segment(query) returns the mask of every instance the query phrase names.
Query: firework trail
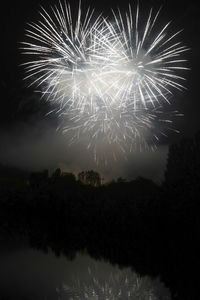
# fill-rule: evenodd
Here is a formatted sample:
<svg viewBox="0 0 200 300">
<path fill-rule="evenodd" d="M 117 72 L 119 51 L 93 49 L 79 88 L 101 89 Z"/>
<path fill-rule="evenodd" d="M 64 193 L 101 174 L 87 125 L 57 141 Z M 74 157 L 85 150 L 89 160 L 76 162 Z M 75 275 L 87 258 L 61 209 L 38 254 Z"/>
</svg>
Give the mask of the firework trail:
<svg viewBox="0 0 200 300">
<path fill-rule="evenodd" d="M 177 37 L 180 31 L 171 35 L 167 33 L 169 22 L 159 32 L 156 25 L 159 14 L 159 10 L 155 15 L 151 9 L 146 21 L 141 24 L 138 5 L 134 15 L 130 5 L 129 10 L 124 16 L 119 10 L 117 13 L 113 12 L 113 20 L 109 21 L 100 15 L 96 19 L 90 9 L 82 16 L 81 6 L 79 6 L 77 17 L 73 18 L 69 4 L 65 3 L 55 6 L 50 13 L 43 9 L 40 13 L 42 20 L 37 23 L 31 23 L 26 31 L 26 35 L 29 41 L 25 42 L 23 48 L 24 53 L 28 55 L 29 61 L 25 63 L 28 74 L 25 79 L 31 79 L 31 84 L 41 88 L 43 95 L 49 101 L 58 104 L 57 112 L 61 118 L 61 126 L 70 143 L 80 141 L 80 136 L 89 137 L 88 145 L 96 154 L 98 141 L 103 140 L 116 145 L 124 151 L 134 149 L 136 144 L 146 148 L 157 140 L 160 134 L 164 134 L 160 129 L 156 130 L 156 122 L 171 123 L 162 114 L 162 103 L 169 103 L 174 90 L 184 90 L 182 73 L 186 68 L 184 64 L 185 60 L 181 58 L 182 53 L 188 50 L 181 42 L 177 41 Z"/>
</svg>

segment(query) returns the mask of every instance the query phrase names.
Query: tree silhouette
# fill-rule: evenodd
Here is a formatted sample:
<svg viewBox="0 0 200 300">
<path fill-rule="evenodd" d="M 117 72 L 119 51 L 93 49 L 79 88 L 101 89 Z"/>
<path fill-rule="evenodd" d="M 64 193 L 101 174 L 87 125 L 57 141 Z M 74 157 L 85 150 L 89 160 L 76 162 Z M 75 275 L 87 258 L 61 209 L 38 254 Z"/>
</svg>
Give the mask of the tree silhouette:
<svg viewBox="0 0 200 300">
<path fill-rule="evenodd" d="M 199 194 L 200 170 L 200 155 L 199 157 L 200 149 L 200 132 L 198 132 L 194 138 L 186 138 L 182 140 L 177 144 L 170 145 L 169 150 L 167 164 L 165 175 L 165 186 L 171 189 L 176 193 L 181 193 L 187 195 L 191 195 L 198 192 Z"/>
<path fill-rule="evenodd" d="M 45 170 L 41 172 L 35 172 L 31 173 L 29 180 L 29 184 L 31 188 L 36 189 L 40 189 L 46 187 L 48 184 L 48 170 Z"/>
<path fill-rule="evenodd" d="M 83 183 L 85 183 L 85 171 L 84 173 L 83 171 L 79 173 L 78 176 L 78 180 Z"/>
<path fill-rule="evenodd" d="M 53 173 L 51 177 L 53 180 L 58 180 L 61 176 L 62 172 L 61 174 L 61 169 L 59 168 L 57 168 Z"/>
<path fill-rule="evenodd" d="M 75 182 L 76 180 L 76 178 L 74 174 L 69 172 L 63 172 L 61 175 L 62 178 L 69 182 Z"/>
<path fill-rule="evenodd" d="M 92 171 L 94 170 L 90 170 L 88 171 L 83 171 L 78 174 L 78 180 L 83 183 L 89 185 L 96 186 L 100 186 L 101 184 L 101 178 L 98 172 Z"/>
</svg>

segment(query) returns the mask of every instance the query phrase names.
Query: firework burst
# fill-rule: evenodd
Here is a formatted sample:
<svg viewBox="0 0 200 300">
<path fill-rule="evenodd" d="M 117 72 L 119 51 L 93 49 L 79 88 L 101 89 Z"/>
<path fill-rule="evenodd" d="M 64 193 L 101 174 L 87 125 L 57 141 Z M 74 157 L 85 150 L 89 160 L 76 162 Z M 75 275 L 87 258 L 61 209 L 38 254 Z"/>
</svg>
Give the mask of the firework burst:
<svg viewBox="0 0 200 300">
<path fill-rule="evenodd" d="M 186 79 L 178 73 L 188 69 L 183 66 L 184 59 L 180 59 L 181 54 L 189 49 L 176 40 L 176 36 L 182 31 L 177 32 L 172 35 L 167 34 L 167 30 L 170 23 L 166 24 L 159 32 L 155 24 L 159 14 L 159 10 L 154 16 L 151 9 L 145 25 L 139 22 L 139 5 L 136 10 L 135 17 L 133 16 L 131 6 L 129 6 L 129 12 L 123 17 L 120 11 L 113 13 L 115 23 L 106 24 L 114 38 L 118 56 L 116 54 L 114 70 L 114 86 L 117 90 L 114 94 L 118 96 L 118 102 L 123 105 L 130 102 L 135 104 L 135 109 L 143 107 L 146 108 L 155 107 L 161 104 L 163 100 L 168 102 L 174 89 L 182 90 L 184 87 L 181 82 Z M 140 24 L 143 28 L 140 30 Z"/>
<path fill-rule="evenodd" d="M 60 5 L 54 7 L 50 13 L 43 9 L 40 14 L 42 19 L 37 23 L 29 24 L 26 34 L 29 41 L 24 43 L 24 52 L 32 58 L 25 64 L 28 74 L 25 79 L 31 78 L 31 84 L 41 87 L 42 92 L 46 99 L 59 105 L 57 111 L 62 118 L 62 125 L 63 131 L 68 137 L 71 142 L 79 141 L 81 136 L 89 136 L 88 148 L 92 148 L 96 154 L 97 141 L 101 140 L 118 145 L 120 149 L 135 149 L 136 144 L 147 146 L 156 140 L 162 131 L 156 129 L 155 123 L 161 120 L 169 124 L 168 120 L 161 116 L 161 107 L 164 101 L 168 103 L 174 89 L 181 90 L 185 87 L 181 84 L 184 79 L 180 73 L 187 68 L 184 65 L 185 60 L 181 58 L 182 53 L 188 50 L 181 42 L 177 42 L 177 37 L 180 31 L 171 35 L 167 33 L 169 22 L 158 32 L 156 22 L 159 15 L 159 10 L 155 15 L 151 9 L 145 23 L 141 25 L 138 6 L 134 15 L 130 5 L 128 13 L 123 16 L 121 12 L 113 13 L 113 20 L 109 21 L 100 15 L 96 18 L 92 17 L 94 12 L 89 9 L 83 17 L 80 5 L 76 18 L 73 18 L 69 4 Z"/>
</svg>

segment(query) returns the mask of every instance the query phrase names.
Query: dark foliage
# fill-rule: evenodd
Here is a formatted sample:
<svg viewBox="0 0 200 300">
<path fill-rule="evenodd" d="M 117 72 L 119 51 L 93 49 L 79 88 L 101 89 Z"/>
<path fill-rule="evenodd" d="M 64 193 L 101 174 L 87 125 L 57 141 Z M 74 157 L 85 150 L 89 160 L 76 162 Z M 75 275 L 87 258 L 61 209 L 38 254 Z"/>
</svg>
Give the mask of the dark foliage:
<svg viewBox="0 0 200 300">
<path fill-rule="evenodd" d="M 74 257 L 77 251 L 86 249 L 93 258 L 104 258 L 121 266 L 131 266 L 139 273 L 154 276 L 160 275 L 162 280 L 170 287 L 174 299 L 186 300 L 191 299 L 198 299 L 199 293 L 199 279 L 197 275 L 199 268 L 199 258 L 200 224 L 199 220 L 200 210 L 199 200 L 200 192 L 200 160 L 199 155 L 200 135 L 196 135 L 194 139 L 183 140 L 179 144 L 170 146 L 165 181 L 161 187 L 148 179 L 140 178 L 129 182 L 120 178 L 115 182 L 102 186 L 100 176 L 97 172 L 91 171 L 79 172 L 78 181 L 72 173 L 62 173 L 59 168 L 49 177 L 48 171 L 31 174 L 28 181 L 25 179 L 15 183 L 1 179 L 0 191 L 1 195 L 0 202 L 0 232 L 9 232 L 13 234 L 22 234 L 28 236 L 31 246 L 46 251 L 51 248 L 57 255 L 64 254 L 70 258 Z"/>
</svg>

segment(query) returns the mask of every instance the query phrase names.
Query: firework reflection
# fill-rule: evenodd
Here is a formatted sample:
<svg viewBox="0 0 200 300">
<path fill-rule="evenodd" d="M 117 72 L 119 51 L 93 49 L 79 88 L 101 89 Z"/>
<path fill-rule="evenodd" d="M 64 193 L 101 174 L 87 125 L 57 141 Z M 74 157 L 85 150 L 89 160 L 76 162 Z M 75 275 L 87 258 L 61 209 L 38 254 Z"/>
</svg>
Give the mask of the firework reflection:
<svg viewBox="0 0 200 300">
<path fill-rule="evenodd" d="M 94 264 L 91 266 L 89 266 L 82 279 L 78 275 L 72 278 L 70 284 L 63 283 L 60 288 L 57 288 L 57 292 L 60 300 L 70 299 L 71 300 L 118 300 L 122 299 L 124 300 L 128 299 L 141 300 L 170 300 L 171 298 L 169 290 L 161 283 L 159 279 L 151 279 L 149 276 L 141 277 L 129 269 L 120 269 L 116 268 L 112 272 L 108 272 L 102 271 L 100 267 L 101 263 L 98 266 Z"/>
</svg>

